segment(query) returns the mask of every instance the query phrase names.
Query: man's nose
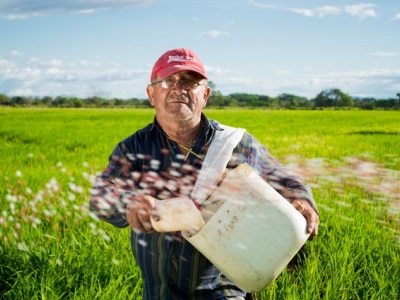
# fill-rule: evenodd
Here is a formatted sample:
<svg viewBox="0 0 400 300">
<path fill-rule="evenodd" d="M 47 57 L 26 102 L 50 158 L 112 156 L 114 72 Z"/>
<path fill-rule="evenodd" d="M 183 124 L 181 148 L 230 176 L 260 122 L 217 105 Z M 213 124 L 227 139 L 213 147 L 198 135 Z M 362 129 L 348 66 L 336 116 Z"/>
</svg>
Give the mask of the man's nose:
<svg viewBox="0 0 400 300">
<path fill-rule="evenodd" d="M 176 83 L 175 87 L 173 88 L 174 90 L 183 91 L 187 91 L 187 90 L 183 88 L 183 82 L 180 80 L 179 79 Z"/>
</svg>

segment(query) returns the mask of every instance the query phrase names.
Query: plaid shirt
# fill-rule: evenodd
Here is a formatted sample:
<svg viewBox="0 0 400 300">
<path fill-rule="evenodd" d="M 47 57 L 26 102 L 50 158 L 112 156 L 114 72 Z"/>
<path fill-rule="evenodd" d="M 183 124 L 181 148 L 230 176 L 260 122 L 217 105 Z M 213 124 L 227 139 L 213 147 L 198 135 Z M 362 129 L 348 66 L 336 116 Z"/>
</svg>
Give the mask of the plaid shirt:
<svg viewBox="0 0 400 300">
<path fill-rule="evenodd" d="M 185 164 L 185 156 L 180 154 L 179 146 L 167 137 L 155 121 L 119 143 L 111 154 L 107 168 L 96 179 L 91 195 L 90 209 L 102 219 L 118 227 L 124 228 L 129 225 L 125 218 L 125 206 L 130 196 L 137 194 L 146 194 L 162 200 L 190 194 L 192 190 L 202 163 L 201 159 L 190 153 Z M 165 233 L 138 233 L 131 230 L 131 241 L 133 254 L 141 270 L 144 283 L 143 299 L 153 300 L 158 299 L 223 299 L 230 296 L 246 296 L 244 292 L 228 279 L 198 251 L 177 232 Z M 283 165 L 278 162 L 252 135 L 245 133 L 241 141 L 234 150 L 227 168 L 234 168 L 245 161 L 265 180 L 290 202 L 299 198 L 308 200 L 316 208 L 310 189 L 305 185 Z M 192 149 L 196 153 L 204 157 L 216 131 L 222 130 L 216 121 L 210 120 L 202 114 L 202 129 Z"/>
</svg>

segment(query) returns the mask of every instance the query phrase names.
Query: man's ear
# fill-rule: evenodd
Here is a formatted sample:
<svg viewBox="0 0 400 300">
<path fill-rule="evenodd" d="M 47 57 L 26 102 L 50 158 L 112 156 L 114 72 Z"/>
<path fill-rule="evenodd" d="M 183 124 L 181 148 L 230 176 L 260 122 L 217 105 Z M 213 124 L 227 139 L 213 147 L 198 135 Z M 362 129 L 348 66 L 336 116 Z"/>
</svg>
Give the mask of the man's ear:
<svg viewBox="0 0 400 300">
<path fill-rule="evenodd" d="M 205 107 L 207 103 L 209 97 L 211 93 L 211 88 L 208 86 L 206 86 L 206 88 L 204 92 L 204 103 L 203 107 Z"/>
<path fill-rule="evenodd" d="M 153 86 L 149 84 L 146 89 L 146 90 L 150 104 L 153 106 L 154 106 L 154 88 Z"/>
</svg>

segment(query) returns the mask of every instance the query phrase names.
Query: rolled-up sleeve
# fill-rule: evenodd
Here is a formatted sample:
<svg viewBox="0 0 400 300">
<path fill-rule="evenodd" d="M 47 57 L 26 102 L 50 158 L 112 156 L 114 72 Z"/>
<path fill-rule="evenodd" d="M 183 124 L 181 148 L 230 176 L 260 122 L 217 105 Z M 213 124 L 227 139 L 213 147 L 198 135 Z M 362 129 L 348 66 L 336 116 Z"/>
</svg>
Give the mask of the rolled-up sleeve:
<svg viewBox="0 0 400 300">
<path fill-rule="evenodd" d="M 90 211 L 103 220 L 115 226 L 122 228 L 128 226 L 128 223 L 125 218 L 125 209 L 126 205 L 123 200 L 125 195 L 130 192 L 126 182 L 122 179 L 125 172 L 127 172 L 130 167 L 130 163 L 121 150 L 121 144 L 119 144 L 112 153 L 109 159 L 109 163 L 105 170 L 95 178 L 95 181 L 92 188 L 90 198 Z"/>
</svg>

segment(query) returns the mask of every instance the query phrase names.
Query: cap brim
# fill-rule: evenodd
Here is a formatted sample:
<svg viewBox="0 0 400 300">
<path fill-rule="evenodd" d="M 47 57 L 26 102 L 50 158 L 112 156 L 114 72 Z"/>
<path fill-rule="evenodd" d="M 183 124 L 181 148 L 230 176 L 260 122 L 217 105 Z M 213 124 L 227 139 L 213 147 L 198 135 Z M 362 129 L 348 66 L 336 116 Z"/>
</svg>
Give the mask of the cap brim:
<svg viewBox="0 0 400 300">
<path fill-rule="evenodd" d="M 192 71 L 200 75 L 205 79 L 208 79 L 206 75 L 200 70 L 196 68 L 186 65 L 174 65 L 167 67 L 157 72 L 158 77 L 163 78 L 165 78 L 177 72 L 184 71 Z"/>
</svg>

